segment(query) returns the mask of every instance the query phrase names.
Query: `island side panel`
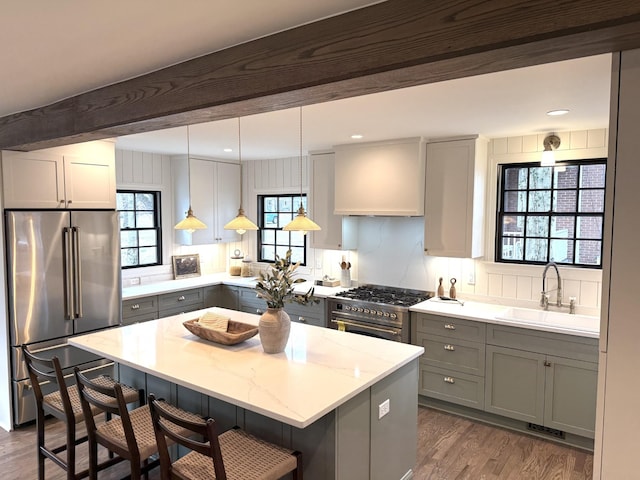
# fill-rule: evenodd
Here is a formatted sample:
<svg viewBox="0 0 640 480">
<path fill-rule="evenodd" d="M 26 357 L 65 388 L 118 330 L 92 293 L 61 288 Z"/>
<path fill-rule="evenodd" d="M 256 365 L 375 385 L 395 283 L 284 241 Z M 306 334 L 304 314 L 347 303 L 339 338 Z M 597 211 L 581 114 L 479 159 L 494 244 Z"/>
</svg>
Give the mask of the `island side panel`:
<svg viewBox="0 0 640 480">
<path fill-rule="evenodd" d="M 335 479 L 340 480 L 366 480 L 370 478 L 370 443 L 364 440 L 370 438 L 371 389 L 367 389 L 337 408 L 335 455 L 336 472 Z"/>
<path fill-rule="evenodd" d="M 403 479 L 412 477 L 417 458 L 418 372 L 418 362 L 417 358 L 371 387 L 371 463 L 370 480 L 376 480 Z M 389 399 L 389 412 L 379 419 L 379 406 Z"/>
</svg>

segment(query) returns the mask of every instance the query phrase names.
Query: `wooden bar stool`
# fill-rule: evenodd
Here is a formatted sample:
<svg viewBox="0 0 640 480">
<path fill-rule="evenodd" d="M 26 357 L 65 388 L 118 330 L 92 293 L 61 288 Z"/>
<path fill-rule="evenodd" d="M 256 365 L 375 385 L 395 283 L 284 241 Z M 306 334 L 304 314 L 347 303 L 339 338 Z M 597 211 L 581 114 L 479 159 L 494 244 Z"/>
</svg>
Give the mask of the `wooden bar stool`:
<svg viewBox="0 0 640 480">
<path fill-rule="evenodd" d="M 183 411 L 150 394 L 148 403 L 151 411 L 160 460 L 162 479 L 203 480 L 213 479 L 220 480 L 256 480 L 276 480 L 292 471 L 294 480 L 302 480 L 302 453 L 289 450 L 257 438 L 236 427 L 219 435 L 214 419 L 202 419 L 197 416 L 193 419 L 185 418 Z M 192 450 L 172 464 L 168 449 L 167 439 Z M 188 430 L 188 435 L 180 434 L 179 429 Z"/>
<path fill-rule="evenodd" d="M 78 389 L 75 385 L 67 385 L 58 357 L 43 358 L 28 351 L 26 345 L 21 345 L 36 403 L 36 415 L 38 470 L 38 480 L 45 480 L 45 459 L 49 459 L 67 472 L 67 479 L 78 479 L 88 477 L 88 469 L 76 473 L 75 446 L 87 441 L 88 435 L 76 438 L 76 425 L 84 420 Z M 64 422 L 66 431 L 66 440 L 65 444 L 51 448 L 45 446 L 45 415 L 50 415 Z M 124 399 L 127 404 L 135 402 L 144 403 L 144 391 L 125 386 L 123 390 Z M 115 380 L 106 376 L 101 376 L 93 380 L 98 384 L 105 386 L 112 386 L 116 384 Z M 41 387 L 41 382 L 48 382 L 57 386 L 57 390 L 45 395 Z M 100 412 L 96 409 L 91 409 L 89 414 L 92 418 Z M 99 466 L 100 469 L 106 468 L 112 460 L 108 460 Z M 66 459 L 62 458 L 59 454 L 66 452 Z"/>
<path fill-rule="evenodd" d="M 150 411 L 147 404 L 130 411 L 128 410 L 122 386 L 118 384 L 106 387 L 89 379 L 76 368 L 75 372 L 77 384 L 80 392 L 80 401 L 84 412 L 90 412 L 94 407 L 117 416 L 117 417 L 97 426 L 93 417 L 85 413 L 85 421 L 87 429 L 89 448 L 89 478 L 93 480 L 97 478 L 98 467 L 97 462 L 97 448 L 100 444 L 117 455 L 115 461 L 129 460 L 131 472 L 130 480 L 139 480 L 143 474 L 146 479 L 149 471 L 159 465 L 159 460 L 148 461 L 158 451 Z"/>
</svg>

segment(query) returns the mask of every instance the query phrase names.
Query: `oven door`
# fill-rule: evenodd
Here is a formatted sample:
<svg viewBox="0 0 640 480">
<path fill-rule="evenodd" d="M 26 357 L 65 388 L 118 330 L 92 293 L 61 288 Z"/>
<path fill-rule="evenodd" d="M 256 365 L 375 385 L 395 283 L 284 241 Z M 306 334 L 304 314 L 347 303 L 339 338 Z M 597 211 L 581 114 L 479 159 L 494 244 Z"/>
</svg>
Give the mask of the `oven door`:
<svg viewBox="0 0 640 480">
<path fill-rule="evenodd" d="M 345 319 L 338 317 L 330 318 L 330 327 L 342 331 L 375 337 L 378 338 L 400 342 L 402 339 L 402 329 L 389 326 L 383 326 L 373 325 L 363 322 L 351 319 Z"/>
</svg>

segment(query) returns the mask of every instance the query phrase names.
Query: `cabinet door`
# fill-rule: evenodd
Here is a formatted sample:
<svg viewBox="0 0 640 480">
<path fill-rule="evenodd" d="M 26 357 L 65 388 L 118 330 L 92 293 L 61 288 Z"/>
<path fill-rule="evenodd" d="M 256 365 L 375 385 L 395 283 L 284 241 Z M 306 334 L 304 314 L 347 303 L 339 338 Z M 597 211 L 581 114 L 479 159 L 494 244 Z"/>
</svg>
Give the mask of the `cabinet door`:
<svg viewBox="0 0 640 480">
<path fill-rule="evenodd" d="M 425 205 L 425 253 L 432 256 L 472 258 L 482 256 L 484 252 L 484 200 L 486 169 L 486 141 L 473 139 L 466 139 L 431 143 L 427 144 Z"/>
<path fill-rule="evenodd" d="M 234 230 L 224 230 L 223 226 L 237 215 L 240 202 L 239 165 L 192 158 L 190 162 L 190 189 L 191 205 L 196 216 L 207 225 L 207 229 L 192 232 L 192 244 L 210 244 L 224 242 L 237 241 L 238 235 Z"/>
<path fill-rule="evenodd" d="M 78 156 L 64 155 L 65 198 L 68 208 L 97 209 L 116 209 L 116 189 L 115 158 L 100 155 L 90 156 Z"/>
<path fill-rule="evenodd" d="M 485 406 L 486 411 L 507 417 L 538 424 L 543 424 L 545 376 L 544 355 L 523 351 L 487 345 L 486 350 L 486 367 Z"/>
<path fill-rule="evenodd" d="M 549 356 L 547 360 L 545 398 L 544 425 L 556 429 L 594 439 L 596 406 L 597 376 L 598 365 L 594 363 Z"/>
<path fill-rule="evenodd" d="M 239 235 L 233 230 L 225 230 L 223 226 L 237 216 L 240 203 L 240 166 L 237 164 L 218 162 L 216 164 L 215 190 L 216 198 L 215 212 L 216 216 L 216 231 L 215 240 L 218 242 L 227 242 L 238 241 Z"/>
<path fill-rule="evenodd" d="M 311 233 L 311 247 L 316 248 L 339 250 L 355 249 L 357 245 L 357 219 L 353 217 L 346 217 L 334 214 L 335 171 L 334 173 L 335 157 L 334 152 L 318 152 L 310 155 L 312 178 L 312 186 L 310 202 L 310 216 L 322 229 Z"/>
<path fill-rule="evenodd" d="M 204 297 L 204 308 L 217 307 L 225 308 L 233 310 L 238 310 L 238 287 L 225 285 L 213 285 L 215 286 L 204 287 L 203 291 Z"/>
<path fill-rule="evenodd" d="M 65 208 L 64 187 L 64 177 L 63 156 L 46 152 L 2 152 L 4 208 L 26 208 L 30 209 L 49 208 Z"/>
</svg>

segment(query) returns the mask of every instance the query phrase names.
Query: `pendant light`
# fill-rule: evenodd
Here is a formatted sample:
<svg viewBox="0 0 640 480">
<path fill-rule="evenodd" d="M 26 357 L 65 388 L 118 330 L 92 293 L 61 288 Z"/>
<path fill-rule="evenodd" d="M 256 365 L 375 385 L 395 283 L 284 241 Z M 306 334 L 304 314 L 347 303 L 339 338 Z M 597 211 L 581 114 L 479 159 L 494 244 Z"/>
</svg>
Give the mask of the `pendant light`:
<svg viewBox="0 0 640 480">
<path fill-rule="evenodd" d="M 300 155 L 299 159 L 300 165 L 300 205 L 296 215 L 293 220 L 283 227 L 283 231 L 301 231 L 304 235 L 309 231 L 316 231 L 321 230 L 321 227 L 307 217 L 303 206 L 302 187 L 302 156 L 303 152 L 302 131 L 302 107 L 300 107 L 299 112 L 300 119 L 299 123 L 300 135 Z"/>
<path fill-rule="evenodd" d="M 187 164 L 188 170 L 187 175 L 189 203 L 189 208 L 184 219 L 175 225 L 174 229 L 181 230 L 185 230 L 192 234 L 196 230 L 206 229 L 208 227 L 194 215 L 191 205 L 190 188 L 190 150 L 189 127 L 187 124 Z"/>
<path fill-rule="evenodd" d="M 240 118 L 238 118 L 238 152 L 240 171 L 240 204 L 237 216 L 225 225 L 223 228 L 227 230 L 235 230 L 238 234 L 242 235 L 249 230 L 255 231 L 259 228 L 246 216 L 242 206 L 243 193 L 242 186 L 243 182 L 242 175 L 241 139 Z"/>
</svg>

